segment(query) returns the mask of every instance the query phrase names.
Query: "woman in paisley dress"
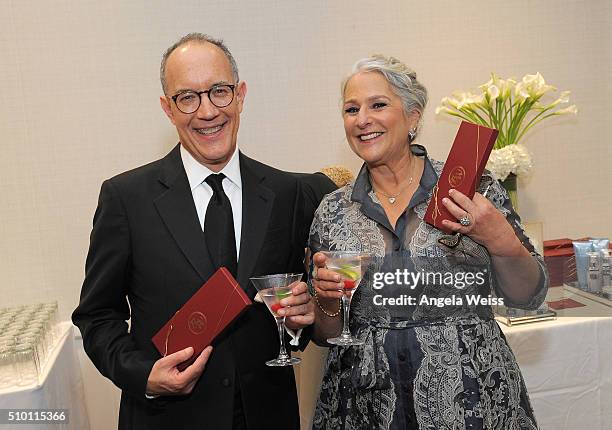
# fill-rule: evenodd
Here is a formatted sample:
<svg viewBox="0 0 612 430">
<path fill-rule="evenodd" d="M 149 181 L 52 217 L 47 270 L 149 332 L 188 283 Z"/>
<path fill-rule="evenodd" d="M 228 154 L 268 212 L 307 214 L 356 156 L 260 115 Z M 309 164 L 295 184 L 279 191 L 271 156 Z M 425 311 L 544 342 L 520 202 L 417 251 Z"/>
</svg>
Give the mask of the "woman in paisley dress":
<svg viewBox="0 0 612 430">
<path fill-rule="evenodd" d="M 364 162 L 356 180 L 323 198 L 310 230 L 309 247 L 314 255 L 310 282 L 317 306 L 314 334 L 316 343 L 327 346 L 326 339 L 339 335 L 342 323 L 339 301 L 342 285 L 339 275 L 325 268 L 326 258 L 319 250 L 358 251 L 372 256 L 351 304 L 350 331 L 366 343 L 360 346 L 330 348 L 313 423 L 313 429 L 382 430 L 537 429 L 537 425 L 519 367 L 493 315 L 491 303 L 502 299 L 507 306 L 536 310 L 546 295 L 548 280 L 542 259 L 526 236 L 505 190 L 486 170 L 472 199 L 455 190 L 443 202 L 458 222 L 446 222 L 446 227 L 461 235 L 449 235 L 422 221 L 444 163 L 430 159 L 424 147 L 415 143 L 428 94 L 412 70 L 394 58 L 375 56 L 360 60 L 342 86 L 343 118 L 348 145 Z M 398 280 L 381 286 L 379 274 L 402 270 L 450 275 L 452 281 L 421 282 L 408 288 Z M 459 282 L 470 270 L 484 282 Z M 453 299 L 458 296 L 484 298 L 478 305 Z M 396 305 L 409 294 L 416 299 L 411 305 Z M 446 300 L 443 306 L 421 298 Z"/>
</svg>

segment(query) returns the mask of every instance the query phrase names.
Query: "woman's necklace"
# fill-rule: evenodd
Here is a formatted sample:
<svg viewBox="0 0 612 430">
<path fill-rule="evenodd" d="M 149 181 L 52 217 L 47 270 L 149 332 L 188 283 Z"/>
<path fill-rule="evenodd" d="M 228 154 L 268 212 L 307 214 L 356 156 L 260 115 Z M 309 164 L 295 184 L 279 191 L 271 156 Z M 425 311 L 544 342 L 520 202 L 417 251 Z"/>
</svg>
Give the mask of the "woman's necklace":
<svg viewBox="0 0 612 430">
<path fill-rule="evenodd" d="M 399 196 L 405 191 L 406 191 L 413 181 L 413 177 L 411 176 L 408 182 L 408 184 L 403 187 L 397 194 L 393 195 L 384 193 L 384 192 L 379 189 L 378 190 L 374 189 L 375 193 L 385 196 L 390 204 L 394 204 Z"/>
</svg>

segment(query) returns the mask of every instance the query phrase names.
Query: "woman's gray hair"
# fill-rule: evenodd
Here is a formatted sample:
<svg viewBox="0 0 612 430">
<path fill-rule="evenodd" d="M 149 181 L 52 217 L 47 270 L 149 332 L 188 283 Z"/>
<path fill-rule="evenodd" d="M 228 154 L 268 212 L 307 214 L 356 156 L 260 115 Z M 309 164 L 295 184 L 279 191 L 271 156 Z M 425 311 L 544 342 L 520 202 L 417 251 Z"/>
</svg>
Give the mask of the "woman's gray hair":
<svg viewBox="0 0 612 430">
<path fill-rule="evenodd" d="M 210 43 L 221 49 L 227 58 L 231 65 L 234 84 L 239 82 L 238 66 L 233 56 L 227 47 L 221 39 L 217 39 L 205 34 L 199 33 L 189 33 L 183 37 L 167 49 L 163 54 L 160 69 L 160 79 L 163 92 L 166 94 L 167 88 L 165 74 L 166 64 L 169 56 L 178 48 L 191 42 L 204 43 Z"/>
<path fill-rule="evenodd" d="M 346 87 L 351 77 L 361 72 L 377 72 L 381 74 L 390 85 L 394 93 L 400 97 L 404 111 L 407 115 L 415 110 L 419 112 L 420 116 L 419 123 L 419 129 L 425 107 L 428 101 L 427 90 L 417 79 L 416 72 L 394 57 L 388 57 L 376 54 L 369 57 L 361 59 L 354 64 L 351 74 L 343 80 L 341 87 L 341 93 L 343 100 L 345 93 Z"/>
</svg>

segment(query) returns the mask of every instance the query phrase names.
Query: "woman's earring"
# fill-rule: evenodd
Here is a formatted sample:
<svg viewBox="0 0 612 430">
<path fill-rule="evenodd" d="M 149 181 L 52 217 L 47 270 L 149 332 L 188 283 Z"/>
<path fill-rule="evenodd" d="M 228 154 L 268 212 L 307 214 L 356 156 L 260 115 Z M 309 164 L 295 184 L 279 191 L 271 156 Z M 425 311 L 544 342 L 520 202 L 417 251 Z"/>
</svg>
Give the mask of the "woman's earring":
<svg viewBox="0 0 612 430">
<path fill-rule="evenodd" d="M 408 132 L 409 142 L 411 143 L 416 137 L 416 127 L 412 129 Z"/>
</svg>

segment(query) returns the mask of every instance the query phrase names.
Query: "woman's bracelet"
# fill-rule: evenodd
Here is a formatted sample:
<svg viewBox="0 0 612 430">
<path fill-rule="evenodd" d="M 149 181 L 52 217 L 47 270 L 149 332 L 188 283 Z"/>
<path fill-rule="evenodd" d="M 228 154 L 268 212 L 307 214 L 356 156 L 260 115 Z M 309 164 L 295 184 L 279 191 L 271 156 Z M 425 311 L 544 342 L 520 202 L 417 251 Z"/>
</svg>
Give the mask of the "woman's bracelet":
<svg viewBox="0 0 612 430">
<path fill-rule="evenodd" d="M 317 305 L 322 312 L 329 317 L 336 317 L 340 314 L 342 307 L 342 303 L 340 299 L 338 303 L 338 308 L 336 312 L 332 313 L 327 312 L 323 307 L 319 301 L 318 296 L 316 290 L 315 290 L 314 294 L 314 298 Z"/>
</svg>

